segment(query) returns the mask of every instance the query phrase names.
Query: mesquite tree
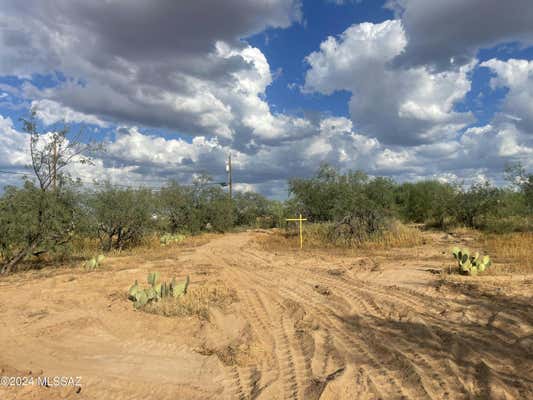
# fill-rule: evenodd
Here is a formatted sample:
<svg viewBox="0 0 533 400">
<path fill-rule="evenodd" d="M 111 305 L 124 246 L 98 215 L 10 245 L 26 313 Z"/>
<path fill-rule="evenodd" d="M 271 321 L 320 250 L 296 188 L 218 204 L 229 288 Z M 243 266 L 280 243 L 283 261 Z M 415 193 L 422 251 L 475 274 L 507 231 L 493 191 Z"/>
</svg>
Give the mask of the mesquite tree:
<svg viewBox="0 0 533 400">
<path fill-rule="evenodd" d="M 71 187 L 72 183 L 66 170 L 66 166 L 76 163 L 88 163 L 91 159 L 85 155 L 96 147 L 91 144 L 86 144 L 81 142 L 82 131 L 69 137 L 69 127 L 65 125 L 52 132 L 39 132 L 35 110 L 32 110 L 29 117 L 23 120 L 23 129 L 29 136 L 29 149 L 31 157 L 31 166 L 35 176 L 36 183 L 27 180 L 22 188 L 8 187 L 0 202 L 0 249 L 3 262 L 0 266 L 0 274 L 7 273 L 28 256 L 41 254 L 54 250 L 70 241 L 74 231 L 78 214 L 75 194 Z"/>
<path fill-rule="evenodd" d="M 128 246 L 138 243 L 145 234 L 151 229 L 154 224 L 153 216 L 155 211 L 153 194 L 147 189 L 124 189 L 114 187 L 108 183 L 99 191 L 89 198 L 88 207 L 91 220 L 90 225 L 94 227 L 99 238 L 102 248 L 107 251 L 114 249 L 121 250 Z"/>
</svg>

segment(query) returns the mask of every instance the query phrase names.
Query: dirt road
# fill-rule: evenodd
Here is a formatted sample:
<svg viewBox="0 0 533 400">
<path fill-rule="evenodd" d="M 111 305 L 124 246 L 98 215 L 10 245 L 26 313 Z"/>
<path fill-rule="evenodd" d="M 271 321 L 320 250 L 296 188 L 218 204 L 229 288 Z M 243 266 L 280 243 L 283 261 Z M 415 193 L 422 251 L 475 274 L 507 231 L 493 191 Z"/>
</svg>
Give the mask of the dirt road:
<svg viewBox="0 0 533 400">
<path fill-rule="evenodd" d="M 141 261 L 138 256 L 112 258 L 103 270 L 88 273 L 80 269 L 53 269 L 13 275 L 0 280 L 0 375 L 31 377 L 81 377 L 81 387 L 0 387 L 0 399 L 264 399 L 533 399 L 533 343 L 532 276 L 496 277 L 444 280 L 436 272 L 450 263 L 448 249 L 462 240 L 440 233 L 428 234 L 427 245 L 367 255 L 342 255 L 319 251 L 267 251 L 256 241 L 269 233 L 245 232 L 220 236 L 199 247 L 179 247 Z M 148 271 L 159 270 L 164 277 L 191 275 L 192 285 L 218 281 L 235 290 L 239 300 L 223 310 L 213 308 L 209 322 L 193 317 L 171 318 L 135 311 L 124 293 L 135 279 L 143 280 Z"/>
</svg>

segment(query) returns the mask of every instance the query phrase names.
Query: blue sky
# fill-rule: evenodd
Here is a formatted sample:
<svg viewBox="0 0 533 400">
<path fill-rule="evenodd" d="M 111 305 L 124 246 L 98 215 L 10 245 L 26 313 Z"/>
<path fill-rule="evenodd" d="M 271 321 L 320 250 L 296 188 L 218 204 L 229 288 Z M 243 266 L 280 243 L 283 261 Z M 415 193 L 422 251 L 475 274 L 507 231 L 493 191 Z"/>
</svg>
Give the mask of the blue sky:
<svg viewBox="0 0 533 400">
<path fill-rule="evenodd" d="M 51 131 L 64 121 L 87 132 L 85 140 L 105 141 L 106 153 L 96 154 L 93 167 L 74 164 L 69 172 L 88 182 L 105 180 L 133 186 L 161 186 L 169 177 L 188 184 L 199 172 L 206 172 L 218 180 L 224 179 L 224 161 L 231 152 L 238 190 L 256 190 L 277 199 L 286 196 L 286 181 L 294 176 L 311 176 L 324 161 L 344 171 L 361 169 L 373 176 L 385 175 L 400 181 L 435 179 L 470 183 L 485 179 L 501 185 L 505 164 L 521 162 L 528 170 L 533 168 L 533 4 L 526 0 L 499 1 L 481 0 L 429 2 L 421 0 L 356 1 L 326 0 L 225 1 L 177 2 L 169 6 L 163 1 L 119 0 L 110 3 L 57 0 L 20 2 L 5 0 L 0 15 L 0 171 L 23 172 L 29 162 L 27 151 L 28 138 L 19 121 L 33 106 L 43 131 Z M 20 182 L 19 175 L 0 173 L 0 186 Z"/>
<path fill-rule="evenodd" d="M 340 91 L 328 96 L 321 95 L 316 93 L 303 96 L 296 87 L 304 84 L 305 73 L 309 66 L 304 61 L 306 56 L 317 49 L 322 41 L 329 36 L 337 36 L 353 24 L 370 21 L 378 23 L 393 18 L 393 12 L 384 8 L 382 1 L 350 2 L 340 4 L 324 1 L 309 1 L 302 4 L 304 23 L 295 24 L 286 29 L 269 29 L 246 39 L 251 44 L 261 49 L 269 61 L 272 70 L 281 72 L 278 78 L 267 89 L 267 97 L 277 112 L 300 113 L 307 110 L 311 112 L 321 112 L 327 114 L 349 117 L 348 104 L 350 94 L 345 91 Z M 289 89 L 289 85 L 295 85 L 294 89 Z"/>
</svg>

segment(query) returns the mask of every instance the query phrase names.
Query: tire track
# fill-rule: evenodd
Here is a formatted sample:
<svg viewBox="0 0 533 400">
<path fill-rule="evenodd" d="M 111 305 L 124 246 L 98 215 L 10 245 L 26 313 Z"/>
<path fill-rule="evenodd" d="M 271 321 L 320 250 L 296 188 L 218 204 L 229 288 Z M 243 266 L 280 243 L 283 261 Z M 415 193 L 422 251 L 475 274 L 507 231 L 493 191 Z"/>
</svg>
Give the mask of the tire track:
<svg viewBox="0 0 533 400">
<path fill-rule="evenodd" d="M 396 378 L 380 365 L 379 361 L 366 349 L 363 344 L 352 335 L 346 332 L 345 328 L 334 318 L 330 318 L 318 305 L 305 303 L 314 310 L 315 314 L 319 316 L 320 321 L 331 330 L 334 335 L 334 340 L 340 344 L 342 348 L 342 352 L 351 356 L 350 362 L 360 365 L 365 371 L 369 378 L 373 383 L 373 387 L 378 389 L 376 396 L 393 399 L 405 399 L 409 398 L 401 388 L 401 386 Z M 289 292 L 284 290 L 285 294 L 301 301 L 305 302 L 305 297 L 295 291 Z M 329 309 L 330 312 L 334 313 L 334 309 Z"/>
<path fill-rule="evenodd" d="M 392 353 L 393 357 L 388 357 L 390 362 L 396 364 L 399 370 L 408 371 L 407 375 L 420 394 L 430 397 L 426 386 L 431 387 L 430 391 L 434 393 L 440 391 L 431 384 L 431 379 L 424 379 L 424 375 L 415 365 L 410 359 L 397 350 L 383 348 L 379 340 L 372 340 L 371 347 L 375 349 L 380 348 L 382 356 L 385 354 Z M 356 294 L 345 290 L 337 291 L 354 301 L 356 310 L 364 309 L 364 314 L 372 314 L 370 310 L 382 317 L 385 315 L 377 305 L 373 307 Z M 372 366 L 378 370 L 380 375 L 386 375 L 386 371 L 380 370 L 379 362 L 371 355 L 370 347 L 360 342 L 356 344 L 353 337 L 348 338 L 343 332 L 342 334 L 344 339 L 350 344 L 355 346 L 371 360 Z M 444 399 L 448 398 L 449 391 L 445 382 L 441 379 L 439 374 L 434 373 L 433 378 L 438 377 L 440 386 L 444 389 L 434 398 Z M 326 279 L 320 276 L 319 282 L 331 284 L 333 279 Z M 389 383 L 394 383 L 397 387 L 401 386 L 390 377 Z M 302 281 L 312 287 L 314 282 L 302 280 Z M 406 396 L 400 391 L 396 394 L 401 398 Z M 410 348 L 409 351 L 416 355 L 416 349 Z M 330 306 L 324 306 L 332 312 L 336 312 Z M 315 293 L 310 292 L 306 294 L 310 297 Z M 340 289 L 336 285 L 335 290 Z M 323 302 L 319 304 L 323 307 Z M 401 383 L 403 379 L 399 378 Z"/>
<path fill-rule="evenodd" d="M 311 380 L 312 374 L 310 370 L 310 362 L 302 352 L 295 338 L 294 325 L 291 320 L 285 317 L 285 310 L 282 304 L 263 288 L 261 295 L 257 289 L 251 289 L 244 287 L 245 284 L 241 278 L 240 282 L 243 286 L 238 291 L 244 295 L 244 301 L 250 309 L 250 318 L 255 322 L 263 329 L 273 331 L 273 350 L 278 367 L 278 380 L 280 381 L 284 399 L 304 399 L 304 390 L 306 386 Z M 264 321 L 259 317 L 260 313 L 257 311 L 255 302 L 257 302 L 262 310 L 264 315 L 278 315 L 277 321 L 270 318 L 268 322 Z M 238 275 L 243 273 L 242 268 L 232 267 L 227 267 L 226 271 L 237 281 L 239 279 Z M 273 312 L 269 312 L 269 310 L 262 298 L 265 298 L 269 304 L 272 304 Z M 248 285 L 254 280 L 247 280 Z M 252 296 L 247 292 L 253 292 Z"/>
<path fill-rule="evenodd" d="M 487 334 L 487 313 L 481 301 L 465 307 L 465 299 L 443 296 L 429 287 L 424 291 L 396 285 L 384 285 L 372 280 L 374 275 L 365 274 L 365 281 L 353 276 L 328 274 L 326 269 L 313 267 L 304 252 L 303 259 L 295 257 L 263 255 L 264 251 L 241 245 L 242 257 L 225 259 L 244 286 L 255 290 L 254 300 L 246 302 L 256 308 L 250 314 L 275 316 L 271 322 L 274 327 L 275 354 L 279 355 L 280 373 L 278 380 L 281 384 L 283 398 L 296 399 L 305 398 L 307 383 L 317 379 L 313 374 L 328 376 L 327 371 L 331 369 L 330 356 L 332 352 L 342 354 L 343 372 L 332 375 L 334 380 L 339 375 L 361 384 L 351 391 L 362 397 L 390 399 L 464 399 L 476 394 L 472 363 L 484 358 L 491 365 L 503 365 L 491 373 L 508 388 L 513 387 L 513 382 L 530 382 L 525 378 L 530 372 L 517 373 L 524 365 L 524 356 L 517 347 L 512 348 L 514 335 L 498 328 Z M 313 332 L 313 352 L 298 336 L 298 327 L 294 325 L 290 310 L 285 309 L 286 299 L 298 303 L 317 324 L 317 331 Z M 512 392 L 529 393 L 519 387 Z M 327 386 L 327 378 L 321 387 L 320 391 Z M 257 322 L 257 329 L 266 329 Z M 517 323 L 523 323 L 523 318 L 517 318 Z"/>
<path fill-rule="evenodd" d="M 332 330 L 336 341 L 342 342 L 343 352 L 354 357 L 354 362 L 364 362 L 364 367 L 375 388 L 380 388 L 376 395 L 389 399 L 406 399 L 410 398 L 402 389 L 398 379 L 397 374 L 384 368 L 379 361 L 370 351 L 363 342 L 354 335 L 346 332 L 346 328 L 334 318 L 330 318 L 319 306 L 327 308 L 334 316 L 336 311 L 328 306 L 324 307 L 324 305 L 311 300 L 316 293 L 309 288 L 310 292 L 304 293 L 299 293 L 301 286 L 296 289 L 293 285 L 292 289 L 279 286 L 280 293 L 308 307 L 312 308 L 321 321 Z M 260 287 L 265 284 L 265 279 L 259 271 L 252 275 L 246 272 L 250 281 L 256 280 Z M 384 388 L 390 388 L 383 394 Z"/>
<path fill-rule="evenodd" d="M 416 348 L 404 341 L 404 350 L 394 350 L 396 358 L 395 362 L 401 365 L 402 369 L 406 370 L 419 388 L 423 388 L 427 395 L 433 393 L 432 397 L 440 399 L 447 399 L 454 390 L 450 388 L 457 385 L 457 381 L 451 385 L 443 378 L 449 370 L 443 362 L 438 362 L 438 371 L 434 365 L 437 360 L 433 360 L 433 365 L 429 362 L 428 358 L 419 354 Z M 344 278 L 336 279 L 317 273 L 299 268 L 306 278 L 299 281 L 312 286 L 316 283 L 327 285 L 345 298 L 351 300 L 352 308 L 357 311 L 363 310 L 363 314 L 372 315 L 382 318 L 388 318 L 387 313 L 375 303 L 372 297 L 378 294 L 387 298 L 387 302 L 397 307 L 398 299 L 383 292 L 381 286 L 378 291 L 373 291 L 374 285 L 369 289 L 362 287 L 361 282 L 349 281 Z M 399 302 L 410 311 L 415 309 L 415 304 L 411 298 L 404 296 L 400 296 L 404 302 Z M 426 303 L 428 295 L 421 295 L 415 291 L 408 291 L 411 295 L 421 298 Z M 423 371 L 434 371 L 429 376 Z M 380 347 L 378 342 L 371 347 Z M 431 333 L 433 337 L 438 338 L 435 334 Z M 396 295 L 399 290 L 393 291 Z M 349 287 L 351 282 L 354 287 Z M 315 280 L 310 282 L 309 278 Z M 262 260 L 262 258 L 256 257 L 257 259 Z M 429 332 L 431 330 L 426 326 Z"/>
<path fill-rule="evenodd" d="M 435 366 L 432 366 L 426 357 L 422 355 L 414 348 L 406 342 L 402 341 L 407 349 L 396 352 L 402 355 L 400 359 L 403 359 L 404 368 L 411 371 L 416 376 L 420 376 L 421 381 L 424 381 L 422 385 L 433 393 L 435 398 L 442 399 L 448 399 L 452 390 L 443 377 L 443 372 L 435 371 Z M 355 310 L 363 309 L 364 312 L 361 318 L 365 318 L 365 314 L 371 315 L 373 314 L 379 317 L 386 317 L 385 312 L 369 297 L 364 299 L 357 295 L 355 290 L 349 291 L 346 284 L 335 282 L 334 278 L 329 278 L 318 276 L 317 281 L 334 286 L 335 290 L 347 298 L 355 302 Z M 433 371 L 428 379 L 424 377 L 424 371 Z M 313 282 L 309 281 L 303 281 L 312 286 Z M 413 355 L 407 357 L 406 352 Z M 447 370 L 444 368 L 438 368 L 441 370 Z M 437 383 L 433 383 L 434 379 Z M 433 334 L 434 338 L 437 335 Z"/>
</svg>

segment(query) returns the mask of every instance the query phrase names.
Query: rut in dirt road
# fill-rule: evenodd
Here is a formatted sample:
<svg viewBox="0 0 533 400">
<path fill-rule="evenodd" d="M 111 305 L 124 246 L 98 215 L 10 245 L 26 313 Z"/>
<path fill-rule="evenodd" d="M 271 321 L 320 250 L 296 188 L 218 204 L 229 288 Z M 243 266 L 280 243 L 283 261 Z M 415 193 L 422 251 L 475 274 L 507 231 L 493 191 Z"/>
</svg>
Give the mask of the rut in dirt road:
<svg viewBox="0 0 533 400">
<path fill-rule="evenodd" d="M 492 331 L 486 327 L 484 306 L 468 307 L 468 317 L 462 311 L 465 307 L 461 300 L 443 296 L 429 281 L 420 288 L 384 285 L 365 276 L 364 280 L 359 279 L 357 270 L 330 274 L 327 263 L 313 261 L 312 256 L 290 254 L 273 256 L 252 243 L 249 237 L 242 235 L 232 243 L 232 249 L 228 249 L 228 242 L 210 244 L 209 252 L 219 262 L 227 282 L 233 286 L 239 295 L 243 311 L 256 339 L 271 357 L 270 363 L 265 362 L 254 365 L 258 379 L 253 385 L 233 396 L 235 389 L 230 389 L 228 398 L 328 399 L 332 398 L 389 399 L 464 399 L 490 394 L 496 398 L 527 398 L 533 385 L 531 369 L 525 368 L 528 363 L 529 349 L 515 345 L 516 337 L 510 332 Z"/>
<path fill-rule="evenodd" d="M 0 388 L 0 398 L 44 400 L 73 396 L 82 400 L 149 398 L 171 400 L 178 397 L 196 400 L 291 400 L 502 399 L 533 399 L 533 313 L 531 306 L 532 275 L 510 279 L 506 277 L 484 276 L 452 279 L 429 272 L 442 267 L 451 244 L 425 231 L 428 245 L 371 253 L 334 253 L 321 250 L 268 249 L 269 232 L 246 232 L 212 235 L 195 245 L 160 249 L 149 255 L 110 257 L 109 266 L 93 272 L 72 268 L 54 268 L 9 276 L 0 280 L 0 346 L 10 350 L 0 352 L 0 371 L 6 375 L 83 375 L 83 390 L 79 393 L 42 388 Z M 223 294 L 224 303 L 210 304 L 208 318 L 197 315 L 166 317 L 134 309 L 125 293 L 134 281 L 156 270 L 166 279 L 191 275 L 191 292 L 208 293 L 211 287 Z M 505 284 L 506 294 L 491 289 Z"/>
</svg>

